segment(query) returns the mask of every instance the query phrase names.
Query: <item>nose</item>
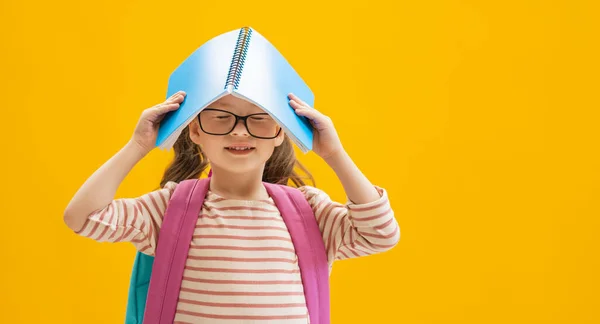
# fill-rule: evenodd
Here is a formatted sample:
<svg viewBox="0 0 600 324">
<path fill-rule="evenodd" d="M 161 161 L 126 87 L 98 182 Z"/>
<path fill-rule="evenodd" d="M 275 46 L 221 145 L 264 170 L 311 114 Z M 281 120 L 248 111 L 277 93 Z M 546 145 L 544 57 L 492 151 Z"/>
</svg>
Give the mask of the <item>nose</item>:
<svg viewBox="0 0 600 324">
<path fill-rule="evenodd" d="M 231 135 L 242 136 L 249 136 L 245 123 L 245 121 L 240 119 L 241 120 L 237 120 L 236 127 L 235 125 L 233 132 L 232 130 Z"/>
</svg>

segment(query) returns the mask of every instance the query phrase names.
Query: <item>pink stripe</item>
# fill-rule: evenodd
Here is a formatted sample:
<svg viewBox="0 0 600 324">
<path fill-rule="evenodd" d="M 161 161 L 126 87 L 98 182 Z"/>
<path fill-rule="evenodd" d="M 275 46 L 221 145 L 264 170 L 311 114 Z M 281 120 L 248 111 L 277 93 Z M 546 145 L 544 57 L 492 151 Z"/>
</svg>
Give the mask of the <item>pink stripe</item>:
<svg viewBox="0 0 600 324">
<path fill-rule="evenodd" d="M 272 202 L 268 200 L 260 200 L 258 201 L 263 202 L 270 205 L 275 207 L 276 205 Z"/>
<path fill-rule="evenodd" d="M 287 228 L 284 228 L 276 226 L 248 226 L 226 225 L 222 224 L 216 225 L 204 224 L 202 225 L 196 225 L 196 229 L 202 228 L 206 228 L 233 229 L 254 230 L 276 230 L 288 232 Z"/>
<path fill-rule="evenodd" d="M 333 220 L 331 216 L 335 209 L 336 205 L 335 204 L 331 204 L 332 208 L 328 211 L 325 217 L 325 222 L 324 229 L 327 228 L 327 223 Z M 333 227 L 333 223 L 332 222 L 330 229 Z"/>
<path fill-rule="evenodd" d="M 135 230 L 135 226 L 131 225 L 127 225 L 125 222 L 125 226 L 130 228 L 126 231 L 123 231 L 122 235 L 115 241 L 120 241 L 127 237 L 129 237 L 134 230 Z M 135 209 L 134 207 L 134 216 L 133 223 L 130 224 L 135 224 L 135 223 L 137 220 L 137 213 Z M 127 215 L 128 211 L 128 209 L 124 206 L 125 215 Z"/>
<path fill-rule="evenodd" d="M 336 227 L 336 222 L 338 218 L 343 211 L 346 211 L 343 209 L 339 210 L 338 211 L 333 219 L 332 224 L 330 228 L 329 235 L 327 242 L 327 244 L 326 249 L 329 250 L 331 246 L 332 242 L 332 238 L 335 234 L 333 230 L 334 228 L 338 229 L 337 225 Z"/>
<path fill-rule="evenodd" d="M 327 215 L 329 215 L 335 206 L 336 205 L 331 204 L 329 205 L 327 205 L 322 211 L 322 212 L 316 214 L 315 216 L 318 222 L 323 222 L 323 227 L 325 228 L 328 218 L 324 216 Z M 326 209 L 329 207 L 329 210 Z M 327 211 L 327 212 L 324 211 L 328 210 Z"/>
<path fill-rule="evenodd" d="M 249 236 L 227 235 L 205 235 L 202 234 L 198 235 L 193 235 L 193 239 L 222 239 L 245 240 L 249 240 L 253 241 L 258 240 L 279 240 L 288 242 L 292 242 L 290 238 L 274 236 Z"/>
<path fill-rule="evenodd" d="M 384 244 L 386 245 L 375 244 L 370 242 L 367 244 L 371 247 L 376 248 L 378 248 L 373 251 L 380 251 L 380 249 L 388 249 L 393 247 L 397 244 Z M 366 248 L 371 249 L 363 245 L 359 242 L 354 242 L 357 244 Z"/>
<path fill-rule="evenodd" d="M 350 241 L 352 242 L 350 246 L 353 247 L 354 247 L 354 242 L 355 242 L 353 237 L 355 232 L 354 229 L 351 229 L 350 234 Z M 348 249 L 348 251 L 356 257 L 360 257 L 359 256 L 354 250 L 355 249 Z"/>
<path fill-rule="evenodd" d="M 111 233 L 107 240 L 112 241 L 113 241 L 113 237 L 119 232 L 119 224 L 118 224 L 120 220 L 119 218 L 119 214 L 117 212 L 117 230 Z M 125 210 L 125 212 L 123 216 L 123 219 L 124 225 L 127 218 L 127 210 Z M 123 235 L 124 230 L 120 231 L 122 232 L 121 235 Z M 116 206 L 118 200 L 116 200 L 115 203 Z"/>
<path fill-rule="evenodd" d="M 370 251 L 371 253 L 376 252 L 374 253 L 378 252 L 378 251 L 372 248 L 370 248 L 361 243 L 362 242 L 357 241 L 356 244 L 358 246 L 362 248 L 367 251 Z"/>
<path fill-rule="evenodd" d="M 163 208 L 167 208 L 166 207 L 168 204 L 166 199 L 164 195 L 165 194 L 160 194 L 159 196 L 163 204 Z"/>
<path fill-rule="evenodd" d="M 188 270 L 198 271 L 211 272 L 239 273 L 252 274 L 286 274 L 299 273 L 298 269 L 294 270 L 276 269 L 240 269 L 218 268 L 208 268 L 198 267 L 186 266 L 185 269 Z"/>
<path fill-rule="evenodd" d="M 240 320 L 274 320 L 297 319 L 302 319 L 307 318 L 307 315 L 294 315 L 272 316 L 257 316 L 241 315 L 237 316 L 231 315 L 221 315 L 192 312 L 182 310 L 178 310 L 176 314 L 182 314 L 192 316 L 210 318 L 217 319 Z"/>
<path fill-rule="evenodd" d="M 391 233 L 386 235 L 382 234 L 377 234 L 362 232 L 361 235 L 365 237 L 369 237 L 383 239 L 387 239 L 395 236 L 398 230 L 398 227 L 396 227 L 394 231 Z"/>
<path fill-rule="evenodd" d="M 124 206 L 123 205 L 124 215 L 124 219 L 123 223 L 125 228 L 129 227 L 128 231 L 123 230 L 121 236 L 114 241 L 121 241 L 124 237 L 128 237 L 135 228 L 134 226 L 128 225 L 127 224 L 128 214 L 128 210 L 129 209 Z M 133 209 L 133 220 L 132 225 L 133 223 L 134 225 L 137 220 L 137 213 L 135 207 Z"/>
<path fill-rule="evenodd" d="M 324 199 L 322 200 L 316 205 L 314 209 L 316 215 L 317 214 L 321 214 L 321 211 L 320 210 L 322 206 L 326 203 L 327 203 L 327 200 Z"/>
<path fill-rule="evenodd" d="M 154 232 L 154 226 L 151 225 L 153 224 L 148 224 L 149 226 L 148 233 L 147 237 L 148 241 L 152 241 Z"/>
<path fill-rule="evenodd" d="M 121 235 L 114 241 L 118 242 L 123 240 L 123 238 L 128 237 L 132 233 L 135 228 L 134 226 L 128 225 L 128 217 L 129 219 L 128 209 L 123 204 L 123 209 L 124 217 L 123 224 L 124 228 L 121 233 Z M 135 209 L 134 207 L 133 220 L 133 225 L 137 219 L 137 212 L 136 214 Z M 125 228 L 130 228 L 126 231 L 125 232 Z M 118 209 L 118 204 L 117 206 L 117 211 Z"/>
<path fill-rule="evenodd" d="M 147 196 L 149 196 L 152 203 L 156 211 L 156 212 L 160 213 L 161 209 L 161 207 L 160 209 L 153 194 L 152 193 Z M 152 216 L 152 213 L 151 214 Z"/>
<path fill-rule="evenodd" d="M 290 252 L 294 253 L 295 251 L 294 249 L 282 247 L 256 247 L 234 246 L 212 245 L 207 245 L 203 246 L 190 246 L 190 249 L 195 249 L 204 250 L 208 249 L 221 250 L 226 250 L 247 251 L 279 251 Z"/>
<path fill-rule="evenodd" d="M 389 200 L 385 199 L 384 200 L 377 204 L 372 206 L 366 207 L 349 207 L 352 212 L 363 212 L 370 211 L 383 206 L 389 202 L 387 201 Z"/>
<path fill-rule="evenodd" d="M 217 303 L 197 301 L 186 299 L 181 299 L 180 297 L 179 302 L 187 304 L 215 307 L 240 308 L 287 308 L 304 307 L 307 305 L 304 303 L 298 303 L 276 304 L 252 304 L 230 303 Z"/>
<path fill-rule="evenodd" d="M 301 292 L 260 292 L 238 291 L 214 291 L 195 289 L 188 288 L 182 287 L 180 292 L 186 292 L 205 295 L 218 296 L 300 296 L 305 294 Z"/>
<path fill-rule="evenodd" d="M 142 218 L 142 225 L 140 229 L 143 233 L 144 225 L 148 222 L 148 232 L 147 236 L 145 233 L 143 234 L 147 237 L 148 241 L 151 241 L 153 237 L 154 232 L 154 228 L 153 223 L 155 222 L 153 218 L 154 214 L 151 213 L 147 218 Z M 161 209 L 159 208 L 155 199 L 151 193 L 150 195 L 149 195 L 157 213 L 161 213 Z"/>
<path fill-rule="evenodd" d="M 244 206 L 223 207 L 218 208 L 210 206 L 206 206 L 206 210 L 209 211 L 213 210 L 218 211 L 236 211 L 240 210 L 249 211 L 257 211 L 274 213 L 278 213 L 280 212 L 276 209 L 268 209 L 256 207 Z"/>
<path fill-rule="evenodd" d="M 107 209 L 100 214 L 99 220 L 94 222 L 94 225 L 91 231 L 88 235 L 88 237 L 93 238 L 94 236 L 94 234 L 99 226 L 100 222 L 104 215 L 105 214 L 109 211 Z"/>
<path fill-rule="evenodd" d="M 193 278 L 184 276 L 182 281 L 188 281 L 201 283 L 218 284 L 224 284 L 247 285 L 269 285 L 290 284 L 302 284 L 302 280 L 276 280 L 266 281 L 244 280 L 219 280 L 209 279 Z"/>
<path fill-rule="evenodd" d="M 228 199 L 220 197 L 216 198 L 208 201 L 211 203 L 216 203 L 224 201 L 227 201 Z M 268 200 L 259 200 L 257 201 L 262 202 L 269 205 L 274 206 L 275 206 L 275 204 Z"/>
<path fill-rule="evenodd" d="M 352 217 L 354 221 L 369 221 L 377 219 L 382 217 L 388 214 L 392 211 L 391 208 L 388 208 L 385 212 L 368 217 L 356 217 L 356 215 L 353 215 Z"/>
<path fill-rule="evenodd" d="M 146 224 L 146 221 L 145 221 L 142 213 L 142 219 L 140 229 L 139 227 L 140 232 L 143 232 Z M 137 223 L 135 222 L 133 223 L 131 224 L 133 225 Z M 127 207 L 128 206 L 124 206 L 125 210 Z M 135 218 L 134 221 L 137 221 L 137 218 Z M 151 225 L 150 228 L 151 230 Z"/>
<path fill-rule="evenodd" d="M 274 221 L 278 221 L 283 223 L 283 220 L 279 217 L 273 217 L 251 216 L 236 216 L 222 215 L 218 214 L 212 215 L 202 214 L 201 217 L 205 218 L 214 219 L 221 218 L 241 220 L 261 220 Z"/>
<path fill-rule="evenodd" d="M 140 243 L 144 242 L 145 237 L 142 235 L 138 235 L 134 236 L 135 237 L 131 239 L 132 244 L 133 243 Z"/>
<path fill-rule="evenodd" d="M 114 213 L 111 213 L 111 214 L 108 221 L 109 226 L 105 226 L 104 229 L 97 239 L 97 240 L 101 240 L 106 234 L 106 233 L 110 227 L 110 225 L 114 216 Z"/>
<path fill-rule="evenodd" d="M 388 221 L 380 225 L 378 225 L 374 227 L 373 228 L 377 230 L 383 229 L 384 228 L 390 225 L 394 220 L 393 218 L 390 218 Z"/>
<path fill-rule="evenodd" d="M 143 205 L 147 212 L 147 215 L 152 215 L 152 212 L 146 202 L 142 199 L 140 199 L 140 203 Z M 143 211 L 142 214 L 143 216 Z"/>
<path fill-rule="evenodd" d="M 346 235 L 349 230 L 352 231 L 354 227 L 352 225 L 350 226 L 343 226 L 342 228 L 342 232 L 340 237 L 341 241 L 341 244 L 347 244 L 346 242 L 348 237 Z"/>
<path fill-rule="evenodd" d="M 293 264 L 297 262 L 293 259 L 279 258 L 246 258 L 224 257 L 213 257 L 193 256 L 189 255 L 188 259 L 204 261 L 219 261 L 242 262 L 262 262 L 260 263 L 269 262 L 280 262 Z"/>
<path fill-rule="evenodd" d="M 327 254 L 328 260 L 329 262 L 330 251 L 333 251 L 335 255 L 335 252 L 338 248 L 338 240 L 339 240 L 343 237 L 339 235 L 339 231 L 338 233 L 337 231 L 338 235 L 335 235 L 333 239 L 333 246 L 332 246 L 327 250 Z"/>
<path fill-rule="evenodd" d="M 351 258 L 347 255 L 340 249 L 338 252 L 342 254 L 345 258 L 345 259 L 349 259 Z"/>
</svg>

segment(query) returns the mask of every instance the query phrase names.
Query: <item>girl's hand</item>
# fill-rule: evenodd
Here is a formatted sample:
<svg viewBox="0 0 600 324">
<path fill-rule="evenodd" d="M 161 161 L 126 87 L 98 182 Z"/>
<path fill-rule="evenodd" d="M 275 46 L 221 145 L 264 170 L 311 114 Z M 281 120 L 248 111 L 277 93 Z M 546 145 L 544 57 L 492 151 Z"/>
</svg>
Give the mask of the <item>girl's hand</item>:
<svg viewBox="0 0 600 324">
<path fill-rule="evenodd" d="M 343 147 L 330 117 L 324 115 L 315 109 L 311 107 L 299 98 L 293 94 L 287 96 L 291 99 L 290 104 L 295 111 L 297 115 L 308 118 L 314 129 L 315 130 L 313 138 L 313 151 L 322 158 L 326 160 L 344 151 Z"/>
<path fill-rule="evenodd" d="M 143 111 L 134 132 L 131 141 L 141 148 L 143 154 L 150 152 L 155 146 L 159 126 L 166 113 L 178 109 L 180 105 L 183 101 L 185 96 L 185 92 L 179 91 L 163 102 Z"/>
</svg>

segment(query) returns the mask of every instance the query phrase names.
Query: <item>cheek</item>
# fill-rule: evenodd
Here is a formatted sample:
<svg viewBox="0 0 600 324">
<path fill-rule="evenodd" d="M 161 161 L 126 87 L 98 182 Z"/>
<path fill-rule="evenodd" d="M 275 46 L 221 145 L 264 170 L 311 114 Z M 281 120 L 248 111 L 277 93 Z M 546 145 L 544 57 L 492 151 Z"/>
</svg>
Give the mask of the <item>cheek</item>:
<svg viewBox="0 0 600 324">
<path fill-rule="evenodd" d="M 272 154 L 275 148 L 275 143 L 271 140 L 267 141 L 257 143 L 256 148 L 258 149 L 259 153 L 263 160 L 268 160 Z"/>
<path fill-rule="evenodd" d="M 202 133 L 199 136 L 199 143 L 202 149 L 205 154 L 209 159 L 219 153 L 223 149 L 223 145 L 220 138 L 206 134 Z"/>
</svg>

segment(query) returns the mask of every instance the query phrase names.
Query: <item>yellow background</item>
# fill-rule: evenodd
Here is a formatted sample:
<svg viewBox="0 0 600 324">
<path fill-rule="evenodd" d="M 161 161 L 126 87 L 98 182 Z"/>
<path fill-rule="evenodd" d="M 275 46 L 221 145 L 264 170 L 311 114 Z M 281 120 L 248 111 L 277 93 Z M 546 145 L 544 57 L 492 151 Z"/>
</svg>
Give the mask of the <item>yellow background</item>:
<svg viewBox="0 0 600 324">
<path fill-rule="evenodd" d="M 134 250 L 129 244 L 100 244 L 74 235 L 62 222 L 63 209 L 82 182 L 127 141 L 142 109 L 164 100 L 169 72 L 202 43 L 220 33 L 249 24 L 271 40 L 312 87 L 318 109 L 332 117 L 348 151 L 370 180 L 388 190 L 403 235 L 398 247 L 385 254 L 336 263 L 332 276 L 332 323 L 600 323 L 600 260 L 598 232 L 600 228 L 599 101 L 598 7 L 594 1 L 555 0 L 348 2 L 306 1 L 262 3 L 255 1 L 31 1 L 1 0 L 0 5 L 0 59 L 2 127 L 2 212 L 0 228 L 0 323 L 122 323 Z M 119 190 L 118 196 L 135 196 L 156 188 L 171 153 L 155 150 L 132 171 Z M 317 178 L 317 185 L 342 202 L 345 196 L 332 171 L 313 153 L 300 157 Z"/>
</svg>

